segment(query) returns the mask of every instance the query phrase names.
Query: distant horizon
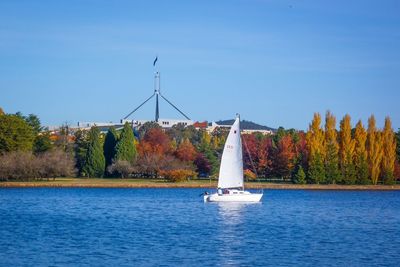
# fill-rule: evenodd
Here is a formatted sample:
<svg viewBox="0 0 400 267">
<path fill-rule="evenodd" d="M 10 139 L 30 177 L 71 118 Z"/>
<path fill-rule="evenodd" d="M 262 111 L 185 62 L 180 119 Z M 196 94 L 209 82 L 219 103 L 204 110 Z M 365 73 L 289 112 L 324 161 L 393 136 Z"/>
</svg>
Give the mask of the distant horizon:
<svg viewBox="0 0 400 267">
<path fill-rule="evenodd" d="M 398 109 L 400 90 L 400 2 L 387 0 L 378 2 L 352 1 L 317 2 L 311 1 L 257 1 L 229 0 L 196 2 L 166 1 L 139 2 L 125 0 L 114 2 L 103 0 L 95 1 L 60 1 L 40 0 L 36 1 L 0 1 L 0 23 L 7 26 L 0 29 L 0 106 L 8 113 L 36 114 L 44 125 L 60 125 L 65 122 L 75 124 L 79 121 L 118 121 L 153 94 L 153 79 L 155 70 L 161 72 L 161 92 L 191 118 L 198 121 L 234 118 L 238 111 L 244 118 L 272 128 L 280 127 L 306 130 L 316 111 L 323 116 L 328 109 L 336 116 L 338 124 L 345 114 L 351 115 L 353 127 L 360 118 L 365 126 L 369 116 L 374 113 L 379 128 L 383 127 L 386 115 L 390 117 L 395 131 L 400 128 L 400 113 Z M 154 102 L 150 102 L 135 114 L 137 118 L 154 119 Z M 160 101 L 160 114 L 162 118 L 180 118 L 173 108 Z M 152 66 L 157 55 L 156 67 Z"/>
</svg>

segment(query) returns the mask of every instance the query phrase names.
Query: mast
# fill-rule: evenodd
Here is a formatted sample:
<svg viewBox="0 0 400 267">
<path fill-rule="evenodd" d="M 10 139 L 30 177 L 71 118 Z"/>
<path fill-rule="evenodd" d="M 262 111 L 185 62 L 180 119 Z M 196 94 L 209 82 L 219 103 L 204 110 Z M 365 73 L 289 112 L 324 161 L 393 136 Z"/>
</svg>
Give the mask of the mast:
<svg viewBox="0 0 400 267">
<path fill-rule="evenodd" d="M 218 188 L 243 188 L 243 166 L 242 147 L 240 133 L 240 122 L 239 117 L 237 117 L 231 128 L 227 138 L 225 144 L 221 160 L 218 183 Z"/>
<path fill-rule="evenodd" d="M 127 115 L 125 116 L 123 120 L 125 120 L 129 117 L 139 109 L 151 99 L 155 96 L 156 97 L 155 118 L 155 122 L 159 121 L 160 114 L 159 103 L 159 96 L 182 115 L 188 120 L 190 120 L 191 119 L 176 106 L 164 96 L 161 94 L 160 87 L 160 73 L 157 69 L 157 71 L 155 71 L 154 82 L 154 93 L 147 99 L 141 104 L 137 107 L 131 112 Z M 158 60 L 158 56 L 154 59 L 153 66 L 155 70 L 156 68 L 156 63 Z"/>
<path fill-rule="evenodd" d="M 156 106 L 155 117 L 155 121 L 158 122 L 159 118 L 159 104 L 160 86 L 160 73 L 157 71 L 155 74 L 154 81 L 154 85 L 155 89 L 154 93 L 156 96 Z"/>
</svg>

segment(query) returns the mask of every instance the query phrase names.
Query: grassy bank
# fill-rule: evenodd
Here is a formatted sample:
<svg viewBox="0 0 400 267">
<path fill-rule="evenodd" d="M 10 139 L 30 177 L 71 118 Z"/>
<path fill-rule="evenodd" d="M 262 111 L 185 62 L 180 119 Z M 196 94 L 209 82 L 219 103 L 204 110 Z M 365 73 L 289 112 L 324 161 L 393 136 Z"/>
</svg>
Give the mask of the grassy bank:
<svg viewBox="0 0 400 267">
<path fill-rule="evenodd" d="M 194 180 L 183 182 L 171 183 L 161 179 L 101 179 L 97 178 L 93 179 L 73 178 L 56 178 L 58 179 L 47 181 L 11 182 L 0 182 L 0 187 L 4 188 L 21 187 L 55 187 L 78 188 L 215 188 L 217 184 L 217 181 L 203 180 Z M 394 185 L 390 186 L 386 185 L 312 185 L 303 185 L 276 183 L 258 182 L 246 182 L 245 187 L 251 189 L 294 189 L 317 190 L 400 190 L 400 185 Z"/>
</svg>

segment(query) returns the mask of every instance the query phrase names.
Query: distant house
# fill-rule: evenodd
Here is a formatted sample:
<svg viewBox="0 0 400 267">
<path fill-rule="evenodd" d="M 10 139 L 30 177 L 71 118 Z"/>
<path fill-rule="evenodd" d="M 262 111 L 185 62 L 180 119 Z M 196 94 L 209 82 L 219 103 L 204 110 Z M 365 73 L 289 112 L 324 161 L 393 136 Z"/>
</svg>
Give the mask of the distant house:
<svg viewBox="0 0 400 267">
<path fill-rule="evenodd" d="M 205 129 L 203 130 L 207 129 L 208 125 L 209 125 L 207 121 L 203 121 L 205 122 L 195 122 L 193 125 L 195 128 L 199 130 L 200 129 Z"/>
<path fill-rule="evenodd" d="M 222 129 L 229 130 L 233 124 L 234 120 L 228 120 L 224 121 L 220 121 L 214 122 L 214 121 L 210 123 L 206 121 L 202 122 L 196 122 L 192 125 L 197 129 L 203 129 L 207 131 L 207 132 L 211 134 L 212 133 L 217 129 Z M 246 121 L 242 121 L 241 124 L 241 132 L 245 134 L 260 133 L 264 135 L 269 135 L 274 134 L 275 130 L 275 129 L 265 126 L 260 125 L 253 122 Z"/>
</svg>

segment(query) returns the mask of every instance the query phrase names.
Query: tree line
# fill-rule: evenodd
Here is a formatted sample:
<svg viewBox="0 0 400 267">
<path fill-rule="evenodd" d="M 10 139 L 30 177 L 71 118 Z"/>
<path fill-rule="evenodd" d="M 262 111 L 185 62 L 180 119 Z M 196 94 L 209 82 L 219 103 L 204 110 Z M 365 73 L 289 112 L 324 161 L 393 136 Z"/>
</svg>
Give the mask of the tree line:
<svg viewBox="0 0 400 267">
<path fill-rule="evenodd" d="M 66 125 L 62 126 L 56 139 L 40 125 L 40 120 L 34 115 L 24 116 L 20 114 L 6 114 L 0 112 L 0 179 L 38 179 L 63 176 L 96 177 L 133 177 L 164 178 L 173 181 L 179 181 L 194 177 L 217 177 L 224 144 L 228 133 L 227 129 L 218 128 L 211 133 L 191 126 L 176 125 L 168 129 L 162 129 L 157 123 L 151 122 L 146 123 L 138 130 L 133 130 L 130 124 L 126 123 L 122 129 L 109 128 L 106 134 L 101 133 L 98 127 L 93 127 L 89 130 L 78 130 L 74 132 Z M 392 128 L 390 118 L 386 117 L 384 128 L 378 129 L 373 115 L 369 118 L 367 129 L 360 121 L 352 128 L 350 115 L 345 115 L 337 127 L 335 116 L 328 111 L 323 126 L 321 114 L 315 113 L 307 131 L 280 128 L 272 135 L 263 135 L 259 133 L 242 134 L 244 169 L 247 179 L 277 179 L 299 183 L 342 184 L 375 184 L 379 183 L 392 184 L 400 177 L 399 156 L 400 130 L 396 134 Z"/>
</svg>

